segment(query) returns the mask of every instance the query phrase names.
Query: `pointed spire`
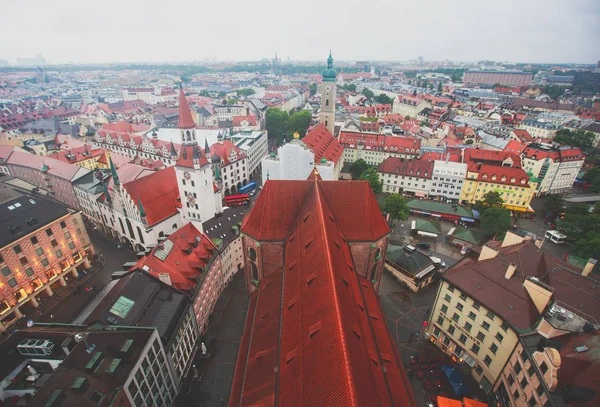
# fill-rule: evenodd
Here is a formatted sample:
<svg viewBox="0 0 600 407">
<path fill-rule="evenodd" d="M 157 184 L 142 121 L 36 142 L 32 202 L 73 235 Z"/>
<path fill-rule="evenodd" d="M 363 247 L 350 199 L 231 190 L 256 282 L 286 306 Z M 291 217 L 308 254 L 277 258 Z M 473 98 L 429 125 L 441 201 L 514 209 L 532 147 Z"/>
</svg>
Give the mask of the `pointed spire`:
<svg viewBox="0 0 600 407">
<path fill-rule="evenodd" d="M 106 182 L 102 182 L 104 192 L 106 196 L 106 201 L 110 203 L 112 200 L 108 189 L 107 184 Z"/>
<path fill-rule="evenodd" d="M 328 67 L 330 70 L 333 66 L 333 62 L 332 53 L 330 49 L 330 53 L 329 56 L 327 60 Z"/>
<path fill-rule="evenodd" d="M 180 89 L 179 110 L 179 114 L 178 129 L 188 129 L 195 128 L 195 123 L 192 117 L 189 105 L 185 96 L 181 83 L 180 84 Z"/>
<path fill-rule="evenodd" d="M 216 165 L 215 170 L 215 180 L 220 180 L 221 178 L 220 170 L 220 166 L 218 165 Z"/>
<path fill-rule="evenodd" d="M 171 157 L 176 157 L 177 155 L 177 153 L 174 146 L 173 142 L 171 140 L 170 147 L 170 153 Z"/>
<path fill-rule="evenodd" d="M 144 218 L 146 217 L 146 213 L 140 198 L 138 194 L 137 199 L 137 201 L 140 214 L 141 217 Z"/>
<path fill-rule="evenodd" d="M 110 164 L 111 174 L 112 175 L 114 184 L 118 186 L 119 184 L 120 186 L 120 180 L 119 180 L 117 172 L 112 160 L 111 156 L 109 159 Z"/>
<path fill-rule="evenodd" d="M 207 138 L 205 138 L 205 154 L 207 155 L 211 153 L 208 142 Z"/>
</svg>

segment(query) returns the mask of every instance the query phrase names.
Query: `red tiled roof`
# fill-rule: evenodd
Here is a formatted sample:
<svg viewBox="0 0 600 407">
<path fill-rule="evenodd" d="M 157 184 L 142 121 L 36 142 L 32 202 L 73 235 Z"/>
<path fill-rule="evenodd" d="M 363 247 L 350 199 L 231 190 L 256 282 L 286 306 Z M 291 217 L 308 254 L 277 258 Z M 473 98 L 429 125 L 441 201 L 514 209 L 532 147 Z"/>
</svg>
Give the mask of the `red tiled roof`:
<svg viewBox="0 0 600 407">
<path fill-rule="evenodd" d="M 179 112 L 178 129 L 188 129 L 195 128 L 195 123 L 192 117 L 190 108 L 186 98 L 182 87 L 180 87 L 179 106 Z"/>
<path fill-rule="evenodd" d="M 512 130 L 512 132 L 518 139 L 524 142 L 528 142 L 533 141 L 533 137 L 525 130 L 521 129 L 516 129 Z"/>
<path fill-rule="evenodd" d="M 337 165 L 343 153 L 344 148 L 329 131 L 322 122 L 320 124 L 308 132 L 302 140 L 313 152 L 314 154 L 315 163 L 319 163 L 323 157 Z"/>
<path fill-rule="evenodd" d="M 273 215 L 286 218 L 285 242 L 283 266 L 262 279 L 257 290 L 251 294 L 250 306 L 238 356 L 229 405 L 234 406 L 416 406 L 415 401 L 396 346 L 387 325 L 381 304 L 370 282 L 355 271 L 351 253 L 339 214 L 324 187 L 354 184 L 346 181 L 298 181 L 309 186 L 292 219 L 288 220 L 287 207 L 279 207 Z M 267 181 L 259 199 L 269 200 L 282 192 L 276 186 L 278 181 Z M 371 211 L 371 207 L 351 193 L 346 200 L 360 201 L 364 211 Z M 257 202 L 248 217 L 261 216 Z M 361 183 L 360 189 L 374 197 L 367 183 Z M 290 190 L 298 188 L 285 181 L 278 183 Z M 378 210 L 378 217 L 385 223 L 381 214 Z"/>
<path fill-rule="evenodd" d="M 389 228 L 384 219 L 380 216 L 379 207 L 373 194 L 366 181 L 317 181 L 318 186 L 335 212 L 337 220 L 348 239 L 352 241 L 378 240 L 389 232 Z M 270 180 L 266 182 L 263 191 L 255 202 L 251 212 L 244 220 L 242 231 L 258 240 L 283 240 L 289 231 L 290 227 L 307 195 L 309 190 L 313 187 L 314 181 L 288 181 Z M 280 210 L 285 207 L 285 211 Z"/>
<path fill-rule="evenodd" d="M 84 146 L 67 150 L 62 151 L 54 155 L 53 154 L 53 158 L 64 162 L 71 163 L 76 163 L 82 161 L 87 160 L 94 157 L 100 157 L 104 156 L 104 149 L 90 149 L 86 144 Z"/>
<path fill-rule="evenodd" d="M 420 138 L 413 137 L 389 136 L 371 133 L 361 133 L 342 131 L 340 134 L 339 140 L 342 145 L 349 148 L 358 148 L 358 144 L 362 144 L 365 150 L 387 151 L 413 155 L 419 155 L 421 144 Z"/>
<path fill-rule="evenodd" d="M 520 168 L 506 167 L 497 165 L 479 164 L 475 164 L 475 166 L 470 167 L 469 171 L 478 173 L 477 180 L 487 182 L 509 185 L 513 185 L 525 187 L 529 187 L 529 177 L 525 171 Z"/>
<path fill-rule="evenodd" d="M 120 120 L 115 123 L 107 123 L 101 126 L 99 130 L 108 131 L 112 131 L 130 133 L 137 133 L 151 129 L 149 125 L 132 124 L 124 120 Z"/>
<path fill-rule="evenodd" d="M 504 151 L 520 155 L 522 152 L 527 146 L 527 144 L 519 141 L 513 140 L 512 140 L 505 146 Z"/>
<path fill-rule="evenodd" d="M 315 168 L 314 168 L 309 175 L 307 179 L 307 180 L 312 181 L 318 180 L 322 180 L 322 179 L 317 169 Z"/>
<path fill-rule="evenodd" d="M 380 164 L 377 170 L 378 172 L 383 173 L 399 174 L 418 178 L 431 179 L 434 164 L 433 161 L 421 160 L 404 160 L 398 157 L 388 157 Z"/>
<path fill-rule="evenodd" d="M 248 125 L 252 126 L 256 126 L 257 122 L 257 120 L 256 116 L 234 116 L 233 119 L 233 126 L 241 126 L 243 121 L 244 122 L 248 122 Z"/>
<path fill-rule="evenodd" d="M 197 145 L 182 145 L 179 151 L 179 157 L 177 160 L 176 165 L 179 166 L 191 168 L 194 168 L 193 157 L 196 149 L 200 157 L 199 163 L 201 167 L 208 164 L 205 154 L 201 148 Z"/>
<path fill-rule="evenodd" d="M 520 167 L 521 163 L 520 157 L 516 154 L 512 152 L 506 151 L 494 151 L 490 150 L 470 149 L 465 149 L 465 162 L 469 163 L 483 163 L 488 162 L 501 163 L 507 159 L 511 158 L 513 162 L 513 167 Z"/>
<path fill-rule="evenodd" d="M 447 153 L 434 152 L 426 152 L 421 158 L 421 160 L 428 161 L 426 160 L 435 161 L 445 161 L 447 156 Z M 447 152 L 450 153 L 450 157 L 449 161 L 451 162 L 455 162 L 460 163 L 461 161 L 461 154 L 459 153 L 455 153 Z"/>
<path fill-rule="evenodd" d="M 194 289 L 197 283 L 197 277 L 201 276 L 202 272 L 201 268 L 207 265 L 217 249 L 213 242 L 204 234 L 197 230 L 193 223 L 189 222 L 171 234 L 167 239 L 174 245 L 163 262 L 157 255 L 157 251 L 163 251 L 165 247 L 164 243 L 158 245 L 146 256 L 140 259 L 133 268 L 147 269 L 146 271 L 155 277 L 159 277 L 160 273 L 168 273 L 173 287 L 183 291 L 190 292 Z M 188 255 L 186 251 L 191 251 Z"/>
<path fill-rule="evenodd" d="M 141 201 L 147 216 L 147 221 L 150 227 L 177 214 L 181 204 L 179 201 L 179 191 L 176 178 L 175 167 L 167 167 L 152 174 L 123 184 L 123 186 L 130 196 L 135 205 L 138 206 L 138 198 Z"/>
<path fill-rule="evenodd" d="M 210 148 L 211 155 L 215 155 L 221 158 L 221 159 L 225 165 L 229 164 L 232 162 L 230 159 L 233 150 L 236 154 L 237 158 L 233 162 L 243 159 L 245 157 L 245 153 L 241 150 L 229 140 L 227 138 L 221 142 L 214 143 Z"/>
</svg>

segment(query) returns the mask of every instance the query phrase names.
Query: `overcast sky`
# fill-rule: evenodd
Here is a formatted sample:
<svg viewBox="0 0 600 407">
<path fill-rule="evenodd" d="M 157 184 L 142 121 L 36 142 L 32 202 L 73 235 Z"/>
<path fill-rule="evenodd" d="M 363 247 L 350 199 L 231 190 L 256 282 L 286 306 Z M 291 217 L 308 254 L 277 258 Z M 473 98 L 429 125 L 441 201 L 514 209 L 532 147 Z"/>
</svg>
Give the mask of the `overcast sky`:
<svg viewBox="0 0 600 407">
<path fill-rule="evenodd" d="M 163 62 L 198 61 L 215 57 L 219 60 L 256 60 L 278 54 L 282 59 L 303 60 L 324 60 L 330 48 L 337 60 L 407 60 L 422 56 L 427 60 L 477 61 L 483 59 L 519 62 L 567 62 L 594 63 L 600 59 L 600 0 L 342 0 L 223 0 L 219 1 L 201 0 L 0 0 L 0 57 L 13 63 L 19 58 L 43 55 L 49 63 L 74 63 L 159 61 Z"/>
</svg>

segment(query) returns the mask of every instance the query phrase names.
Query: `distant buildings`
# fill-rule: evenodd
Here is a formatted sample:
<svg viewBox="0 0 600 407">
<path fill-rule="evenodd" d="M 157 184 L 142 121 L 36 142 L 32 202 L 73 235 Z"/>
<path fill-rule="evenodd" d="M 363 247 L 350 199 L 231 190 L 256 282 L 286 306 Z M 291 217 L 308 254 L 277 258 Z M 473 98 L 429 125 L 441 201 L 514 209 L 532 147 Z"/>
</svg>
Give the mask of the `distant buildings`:
<svg viewBox="0 0 600 407">
<path fill-rule="evenodd" d="M 270 405 L 316 405 L 349 406 L 377 405 L 386 406 L 416 406 L 397 347 L 391 335 L 376 293 L 383 270 L 389 228 L 380 212 L 374 195 L 366 182 L 330 181 L 271 181 L 267 182 L 241 228 L 245 259 L 246 286 L 250 295 L 250 305 L 238 355 L 229 406 Z"/>
<path fill-rule="evenodd" d="M 68 209 L 58 204 L 35 195 L 26 195 L 5 187 L 0 195 L 0 271 L 0 331 L 5 332 L 7 327 L 18 320 L 23 316 L 20 307 L 27 303 L 38 307 L 40 297 L 53 296 L 53 287 L 66 286 L 66 279 L 77 277 L 81 271 L 90 267 L 90 258 L 95 252 L 89 238 L 80 212 Z"/>
<path fill-rule="evenodd" d="M 544 120 L 532 119 L 525 119 L 519 124 L 519 128 L 525 130 L 535 139 L 553 139 L 555 135 L 559 128 L 556 124 Z"/>
<path fill-rule="evenodd" d="M 431 109 L 433 106 L 428 101 L 414 97 L 410 96 L 403 95 L 399 95 L 394 101 L 392 109 L 392 113 L 401 115 L 404 118 L 408 117 L 411 118 L 416 118 L 423 110 L 427 108 Z"/>
<path fill-rule="evenodd" d="M 462 81 L 466 85 L 493 85 L 498 84 L 506 86 L 526 86 L 531 84 L 533 76 L 531 73 L 527 73 L 520 71 L 493 71 L 469 70 L 464 72 Z"/>
<path fill-rule="evenodd" d="M 379 166 L 377 170 L 380 178 L 383 183 L 383 192 L 392 193 L 398 193 L 410 196 L 427 198 L 431 189 L 432 175 L 434 163 L 429 161 L 413 160 L 406 160 L 402 158 L 394 157 L 387 157 Z"/>
<path fill-rule="evenodd" d="M 123 99 L 126 101 L 141 100 L 148 104 L 153 105 L 172 101 L 176 101 L 177 95 L 175 91 L 171 88 L 138 87 L 136 88 L 127 88 L 123 89 Z"/>
<path fill-rule="evenodd" d="M 352 163 L 359 159 L 363 159 L 370 165 L 377 166 L 383 162 L 387 157 L 395 157 L 407 159 L 419 158 L 421 151 L 421 139 L 416 137 L 389 136 L 372 133 L 368 133 L 345 131 L 341 131 L 338 140 L 344 148 L 343 157 L 344 162 Z"/>
</svg>

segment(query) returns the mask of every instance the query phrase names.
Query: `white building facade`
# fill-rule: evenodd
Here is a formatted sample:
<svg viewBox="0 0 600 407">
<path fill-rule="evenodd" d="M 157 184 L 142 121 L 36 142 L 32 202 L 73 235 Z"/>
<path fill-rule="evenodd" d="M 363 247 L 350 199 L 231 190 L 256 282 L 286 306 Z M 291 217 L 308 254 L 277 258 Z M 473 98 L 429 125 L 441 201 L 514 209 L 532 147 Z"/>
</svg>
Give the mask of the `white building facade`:
<svg viewBox="0 0 600 407">
<path fill-rule="evenodd" d="M 268 137 L 266 131 L 242 131 L 232 135 L 231 140 L 236 146 L 246 154 L 247 158 L 247 171 L 249 179 L 259 180 L 262 173 L 261 170 L 261 160 L 268 155 Z"/>
<path fill-rule="evenodd" d="M 467 174 L 467 164 L 447 161 L 435 160 L 433 168 L 433 176 L 431 182 L 431 188 L 429 192 L 429 197 L 447 201 L 458 202 L 460 198 L 463 186 L 463 184 Z"/>
</svg>

